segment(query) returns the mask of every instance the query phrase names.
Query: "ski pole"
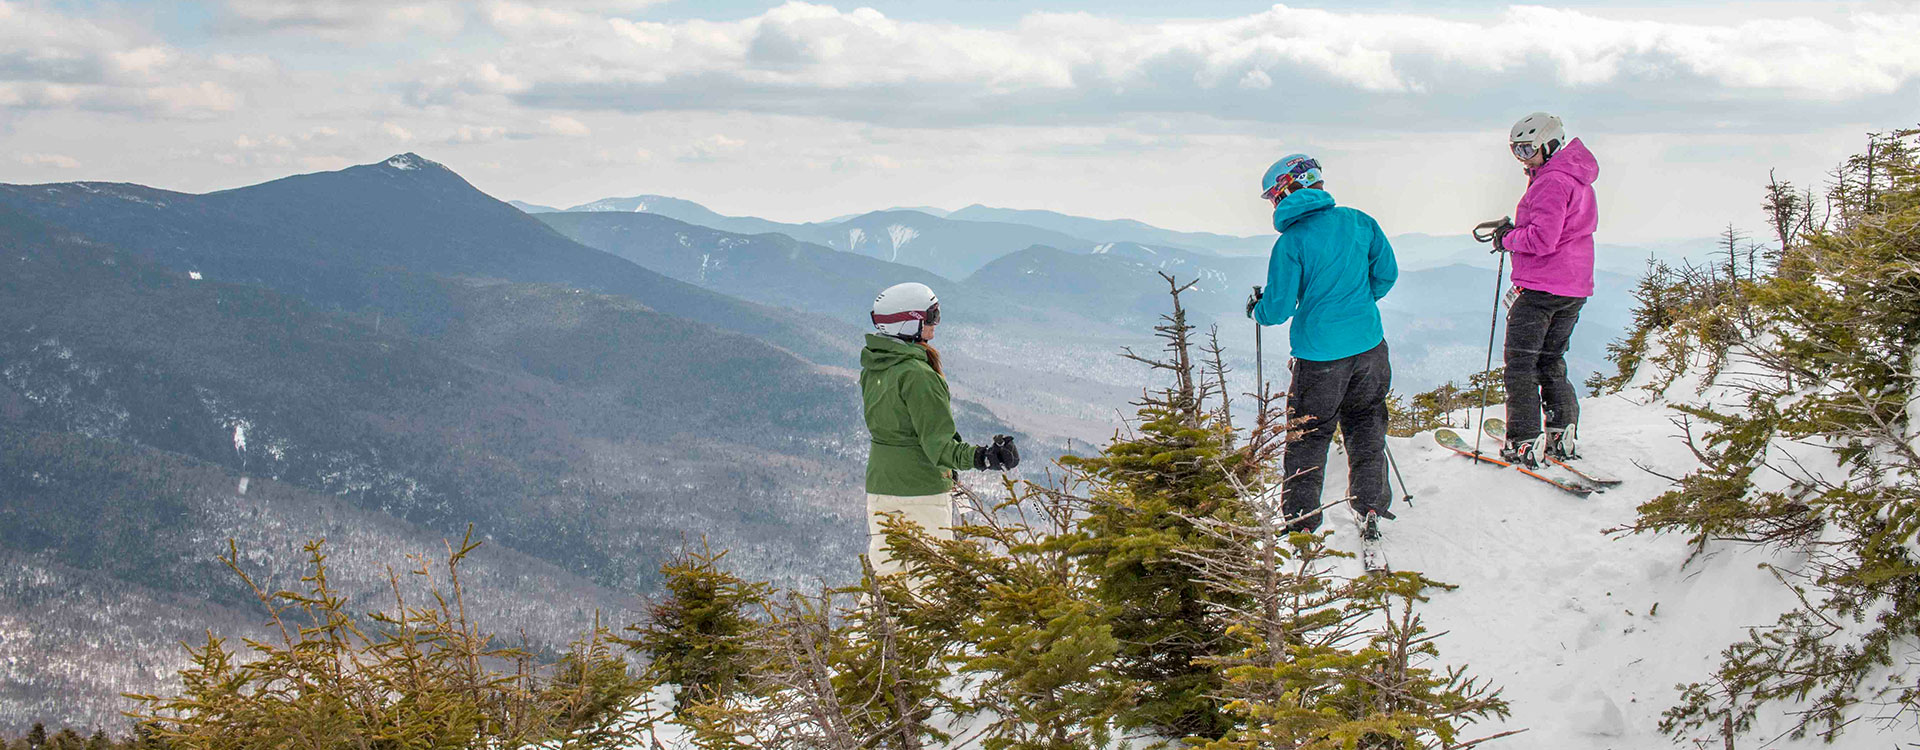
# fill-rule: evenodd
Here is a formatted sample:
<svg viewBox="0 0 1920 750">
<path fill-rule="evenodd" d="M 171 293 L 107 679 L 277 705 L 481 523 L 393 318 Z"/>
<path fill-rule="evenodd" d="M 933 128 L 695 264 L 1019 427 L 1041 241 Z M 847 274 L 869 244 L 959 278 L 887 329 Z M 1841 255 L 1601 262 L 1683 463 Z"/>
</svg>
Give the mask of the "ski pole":
<svg viewBox="0 0 1920 750">
<path fill-rule="evenodd" d="M 1408 489 L 1391 451 L 1390 444 L 1383 443 L 1383 447 L 1390 467 L 1401 486 L 1403 494 L 1403 501 L 1411 505 L 1414 498 Z"/>
<path fill-rule="evenodd" d="M 1492 357 L 1503 285 L 1506 255 L 1498 240 L 1502 234 L 1501 227 L 1511 227 L 1510 217 L 1499 220 L 1484 222 L 1474 228 L 1473 235 L 1478 242 L 1492 242 L 1495 246 L 1494 252 L 1500 255 L 1494 291 L 1486 361 L 1483 371 L 1482 398 L 1480 406 L 1479 421 L 1484 424 L 1485 410 L 1488 404 Z M 1481 455 L 1481 441 L 1484 430 L 1475 429 L 1474 456 Z"/>
<path fill-rule="evenodd" d="M 1265 393 L 1264 368 L 1264 360 L 1262 340 L 1262 326 L 1254 318 L 1255 330 L 1256 354 L 1256 391 L 1257 397 L 1264 397 Z M 1262 294 L 1262 286 L 1253 286 L 1253 295 L 1256 299 Z"/>
</svg>

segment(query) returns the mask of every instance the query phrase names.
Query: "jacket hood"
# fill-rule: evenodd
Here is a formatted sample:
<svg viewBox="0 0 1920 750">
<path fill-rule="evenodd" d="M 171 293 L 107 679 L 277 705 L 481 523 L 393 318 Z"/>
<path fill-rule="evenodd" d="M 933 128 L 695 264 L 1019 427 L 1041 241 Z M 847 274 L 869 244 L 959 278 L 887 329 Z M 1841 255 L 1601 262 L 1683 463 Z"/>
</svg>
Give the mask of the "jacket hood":
<svg viewBox="0 0 1920 750">
<path fill-rule="evenodd" d="M 1560 173 L 1568 175 L 1583 185 L 1590 185 L 1597 181 L 1599 170 L 1596 158 L 1577 137 L 1558 151 L 1539 168 L 1539 173 Z"/>
<path fill-rule="evenodd" d="M 860 358 L 862 369 L 872 371 L 882 371 L 912 360 L 928 362 L 927 352 L 921 346 L 895 338 L 868 333 Z"/>
<path fill-rule="evenodd" d="M 1288 226 L 1311 213 L 1333 207 L 1335 202 L 1332 196 L 1326 190 L 1309 188 L 1297 190 L 1282 200 L 1274 210 L 1273 223 L 1275 230 L 1284 233 Z"/>
</svg>

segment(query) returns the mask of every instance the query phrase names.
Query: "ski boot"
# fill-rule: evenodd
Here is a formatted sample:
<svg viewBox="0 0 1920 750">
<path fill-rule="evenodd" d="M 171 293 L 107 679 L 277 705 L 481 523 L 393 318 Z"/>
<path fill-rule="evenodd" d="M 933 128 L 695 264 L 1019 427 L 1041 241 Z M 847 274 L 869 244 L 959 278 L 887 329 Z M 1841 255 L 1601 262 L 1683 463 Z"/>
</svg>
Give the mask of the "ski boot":
<svg viewBox="0 0 1920 750">
<path fill-rule="evenodd" d="M 1570 425 L 1563 428 L 1548 427 L 1545 433 L 1542 451 L 1545 456 L 1559 461 L 1569 461 L 1581 458 L 1576 449 L 1574 426 Z"/>
<path fill-rule="evenodd" d="M 1360 533 L 1363 540 L 1369 542 L 1378 541 L 1381 537 L 1378 523 L 1379 515 L 1377 511 L 1370 510 L 1365 514 Z"/>
<path fill-rule="evenodd" d="M 1510 464 L 1529 469 L 1538 469 L 1542 461 L 1540 454 L 1540 447 L 1544 441 L 1539 436 L 1525 440 L 1509 439 L 1500 451 L 1500 459 Z"/>
</svg>

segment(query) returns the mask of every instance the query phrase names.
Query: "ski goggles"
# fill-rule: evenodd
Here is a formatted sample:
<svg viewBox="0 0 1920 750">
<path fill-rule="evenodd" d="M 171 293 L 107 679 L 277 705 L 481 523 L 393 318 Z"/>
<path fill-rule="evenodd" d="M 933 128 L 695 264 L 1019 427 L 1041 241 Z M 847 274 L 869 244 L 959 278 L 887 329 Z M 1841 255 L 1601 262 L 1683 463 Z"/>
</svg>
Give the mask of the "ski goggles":
<svg viewBox="0 0 1920 750">
<path fill-rule="evenodd" d="M 1510 149 L 1513 155 L 1518 159 L 1523 160 L 1527 160 L 1532 158 L 1540 152 L 1539 146 L 1535 144 L 1527 142 L 1514 142 L 1510 144 Z"/>
<path fill-rule="evenodd" d="M 1305 186 L 1304 178 L 1309 174 L 1317 172 L 1319 165 L 1313 159 L 1302 159 L 1291 167 L 1289 171 L 1276 177 L 1275 183 L 1264 192 L 1262 197 L 1271 202 L 1279 201 L 1299 187 Z"/>
<path fill-rule="evenodd" d="M 872 322 L 876 325 L 898 323 L 912 320 L 919 321 L 924 325 L 938 325 L 940 316 L 940 309 L 938 303 L 923 311 L 906 311 L 897 313 L 883 314 L 875 313 L 871 315 Z"/>
</svg>

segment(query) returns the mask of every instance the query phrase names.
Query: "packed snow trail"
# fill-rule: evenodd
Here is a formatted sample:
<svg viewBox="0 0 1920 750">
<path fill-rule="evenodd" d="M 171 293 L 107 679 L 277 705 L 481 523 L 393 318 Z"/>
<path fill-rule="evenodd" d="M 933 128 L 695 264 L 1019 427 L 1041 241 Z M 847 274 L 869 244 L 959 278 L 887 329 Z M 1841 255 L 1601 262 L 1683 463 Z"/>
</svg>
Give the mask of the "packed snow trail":
<svg viewBox="0 0 1920 750">
<path fill-rule="evenodd" d="M 1631 389 L 1624 394 L 1584 399 L 1581 420 L 1585 464 L 1624 480 L 1609 492 L 1578 497 L 1497 466 L 1474 464 L 1435 444 L 1430 434 L 1388 439 L 1406 474 L 1414 502 L 1394 504 L 1399 521 L 1382 521 L 1383 547 L 1399 570 L 1413 570 L 1460 588 L 1434 592 L 1423 612 L 1446 664 L 1468 664 L 1471 672 L 1503 686 L 1514 713 L 1506 722 L 1468 728 L 1468 738 L 1522 726 L 1530 730 L 1488 747 L 1623 750 L 1676 746 L 1658 731 L 1661 713 L 1676 703 L 1676 684 L 1708 679 L 1724 647 L 1746 636 L 1746 627 L 1770 624 L 1794 602 L 1792 593 L 1758 564 L 1765 562 L 1790 570 L 1802 563 L 1799 556 L 1728 544 L 1710 544 L 1706 553 L 1688 563 L 1692 548 L 1683 536 L 1607 535 L 1602 530 L 1631 524 L 1637 506 L 1669 489 L 1671 482 L 1651 472 L 1679 478 L 1698 466 L 1664 402 L 1634 403 Z M 1736 742 L 1741 748 L 1889 748 L 1914 739 L 1892 736 L 1860 722 L 1832 746 L 1813 738 L 1764 744 L 1789 726 L 1775 710 L 1757 720 L 1754 733 Z M 1328 496 L 1344 491 L 1343 461 L 1329 460 Z M 1343 529 L 1332 537 L 1332 546 L 1358 554 L 1360 540 Z M 1340 527 L 1348 526 L 1345 509 L 1333 511 Z"/>
</svg>

